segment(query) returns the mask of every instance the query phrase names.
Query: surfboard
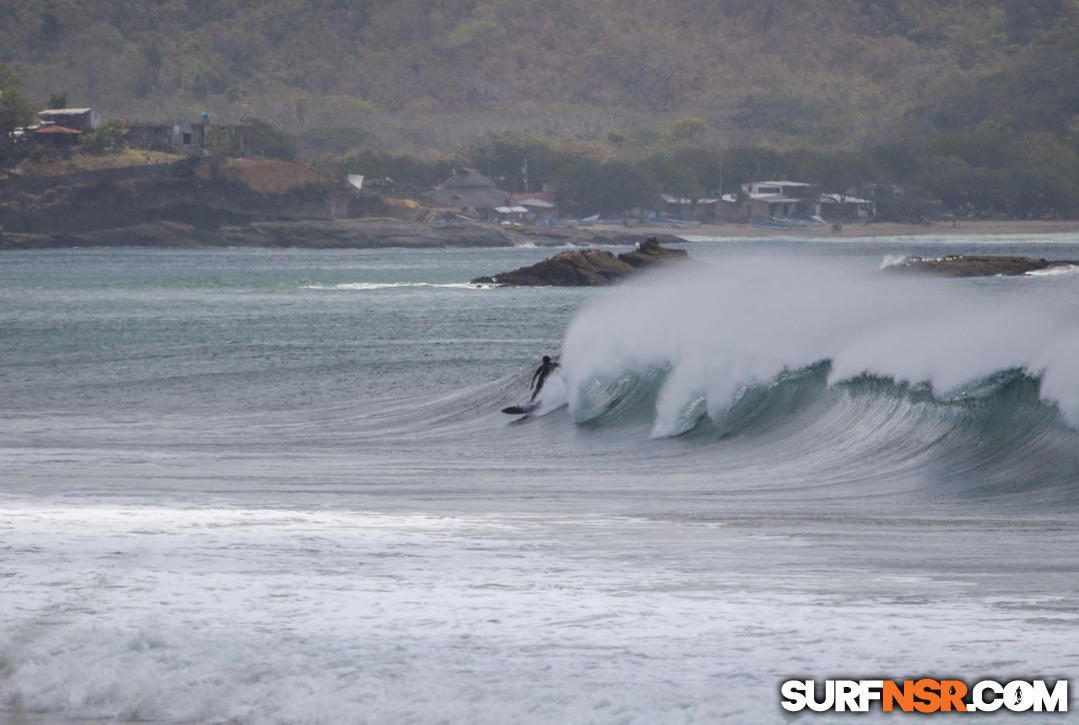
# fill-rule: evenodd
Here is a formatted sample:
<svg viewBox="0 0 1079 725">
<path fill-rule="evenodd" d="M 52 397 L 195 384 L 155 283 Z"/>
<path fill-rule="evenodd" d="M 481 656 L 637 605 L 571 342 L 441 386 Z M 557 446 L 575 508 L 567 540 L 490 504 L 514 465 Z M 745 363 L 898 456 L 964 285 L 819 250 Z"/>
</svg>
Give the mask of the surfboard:
<svg viewBox="0 0 1079 725">
<path fill-rule="evenodd" d="M 503 413 L 514 415 L 526 415 L 533 411 L 538 405 L 534 403 L 530 403 L 522 406 L 512 406 L 502 409 Z"/>
</svg>

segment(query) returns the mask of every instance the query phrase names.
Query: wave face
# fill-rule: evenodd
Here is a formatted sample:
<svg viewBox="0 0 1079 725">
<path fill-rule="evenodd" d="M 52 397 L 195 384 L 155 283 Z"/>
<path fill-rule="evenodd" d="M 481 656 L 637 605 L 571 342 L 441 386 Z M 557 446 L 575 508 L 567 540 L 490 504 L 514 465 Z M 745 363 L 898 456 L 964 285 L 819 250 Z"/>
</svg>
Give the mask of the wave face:
<svg viewBox="0 0 1079 725">
<path fill-rule="evenodd" d="M 603 428 L 645 423 L 652 438 L 679 436 L 708 443 L 735 439 L 745 452 L 820 473 L 910 475 L 992 488 L 1020 485 L 1052 486 L 1079 481 L 1079 312 L 1072 287 L 1048 289 L 1032 281 L 987 280 L 891 279 L 843 263 L 768 259 L 729 260 L 720 267 L 654 276 L 615 291 L 580 312 L 568 328 L 563 353 L 570 416 L 578 424 Z"/>
</svg>

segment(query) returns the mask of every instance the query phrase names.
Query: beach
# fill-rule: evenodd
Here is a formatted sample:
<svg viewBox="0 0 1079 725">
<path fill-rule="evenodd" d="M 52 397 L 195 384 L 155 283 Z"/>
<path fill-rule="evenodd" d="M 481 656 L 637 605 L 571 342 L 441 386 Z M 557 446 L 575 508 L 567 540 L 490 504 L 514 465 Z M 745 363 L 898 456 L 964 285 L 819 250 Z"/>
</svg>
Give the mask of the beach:
<svg viewBox="0 0 1079 725">
<path fill-rule="evenodd" d="M 738 239 L 799 238 L 892 238 L 912 236 L 975 236 L 1063 234 L 1079 232 L 1079 220 L 957 220 L 954 225 L 951 221 L 937 221 L 927 224 L 910 224 L 890 222 L 844 223 L 841 230 L 835 231 L 828 225 L 783 229 L 757 227 L 747 224 L 706 224 L 674 230 L 669 226 L 634 225 L 628 228 L 612 225 L 587 227 L 597 232 L 631 231 L 638 234 L 653 235 L 672 234 L 693 238 L 734 238 Z"/>
</svg>

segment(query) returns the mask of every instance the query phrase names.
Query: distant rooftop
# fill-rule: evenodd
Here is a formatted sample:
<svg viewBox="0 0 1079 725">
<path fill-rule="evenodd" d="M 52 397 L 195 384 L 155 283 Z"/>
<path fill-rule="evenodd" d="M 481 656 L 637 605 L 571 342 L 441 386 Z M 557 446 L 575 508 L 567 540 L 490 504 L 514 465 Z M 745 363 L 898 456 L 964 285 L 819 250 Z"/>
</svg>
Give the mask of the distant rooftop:
<svg viewBox="0 0 1079 725">
<path fill-rule="evenodd" d="M 527 197 L 525 198 L 518 198 L 517 201 L 520 206 L 524 206 L 538 208 L 552 209 L 556 207 L 554 204 L 543 199 L 531 197 Z"/>
<path fill-rule="evenodd" d="M 512 197 L 517 200 L 540 200 L 553 203 L 555 200 L 555 193 L 552 191 L 533 191 L 529 192 L 516 192 L 512 193 Z"/>
<path fill-rule="evenodd" d="M 91 108 L 66 108 L 62 109 L 48 109 L 37 112 L 39 116 L 67 116 L 82 115 L 91 111 Z"/>
<path fill-rule="evenodd" d="M 42 126 L 32 130 L 33 133 L 38 134 L 80 134 L 84 133 L 82 130 L 71 129 L 61 126 L 49 125 L 47 126 Z"/>
<path fill-rule="evenodd" d="M 491 179 L 485 176 L 475 169 L 465 168 L 457 172 L 443 183 L 440 187 L 445 189 L 456 188 L 473 188 L 477 187 L 490 188 L 494 188 L 495 184 Z"/>
<path fill-rule="evenodd" d="M 694 199 L 683 197 L 677 197 L 667 194 L 661 194 L 661 198 L 665 203 L 670 204 L 686 205 L 687 206 L 692 205 L 695 203 L 699 205 L 708 205 L 717 203 L 720 198 L 702 198 Z"/>
<path fill-rule="evenodd" d="M 759 181 L 757 182 L 751 182 L 751 184 L 760 185 L 775 185 L 799 187 L 805 187 L 814 186 L 814 184 L 801 182 L 787 181 Z"/>
<path fill-rule="evenodd" d="M 764 193 L 766 194 L 750 194 L 748 195 L 750 199 L 768 202 L 782 203 L 791 202 L 796 202 L 807 201 L 803 199 L 788 197 L 782 194 Z"/>
<path fill-rule="evenodd" d="M 835 193 L 821 194 L 821 201 L 825 203 L 831 203 L 838 204 L 842 203 L 855 204 L 872 204 L 872 201 L 850 195 L 842 195 Z"/>
</svg>

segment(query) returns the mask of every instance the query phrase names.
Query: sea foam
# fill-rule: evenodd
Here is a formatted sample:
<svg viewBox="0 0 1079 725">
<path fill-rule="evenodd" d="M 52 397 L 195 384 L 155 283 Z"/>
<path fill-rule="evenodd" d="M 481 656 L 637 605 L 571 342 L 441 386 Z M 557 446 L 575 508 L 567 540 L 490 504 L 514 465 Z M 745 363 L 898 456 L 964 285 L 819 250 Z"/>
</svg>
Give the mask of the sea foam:
<svg viewBox="0 0 1079 725">
<path fill-rule="evenodd" d="M 886 277 L 856 264 L 822 260 L 766 258 L 725 259 L 721 266 L 657 274 L 621 288 L 579 312 L 566 333 L 563 352 L 570 409 L 578 423 L 596 412 L 589 397 L 599 387 L 628 375 L 646 376 L 662 369 L 666 375 L 656 401 L 653 437 L 684 433 L 686 409 L 701 405 L 709 418 L 720 422 L 742 391 L 751 386 L 768 385 L 784 372 L 802 369 L 821 361 L 831 361 L 830 384 L 867 374 L 930 387 L 939 396 L 949 396 L 998 372 L 1019 369 L 1040 380 L 1042 400 L 1057 405 L 1068 424 L 1079 428 L 1079 320 L 1072 290 L 1036 288 L 1020 279 L 983 281 Z"/>
</svg>

